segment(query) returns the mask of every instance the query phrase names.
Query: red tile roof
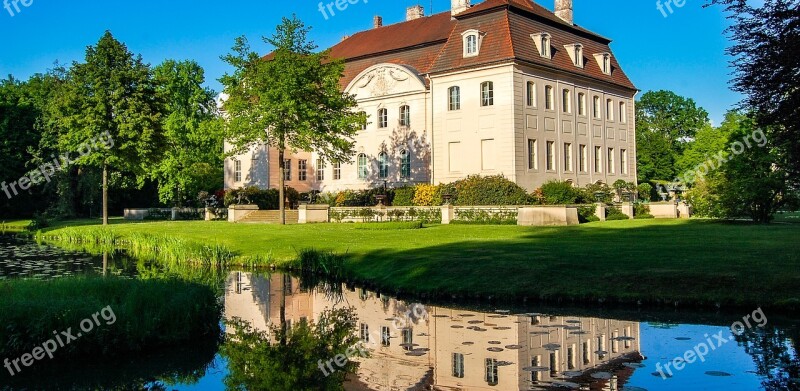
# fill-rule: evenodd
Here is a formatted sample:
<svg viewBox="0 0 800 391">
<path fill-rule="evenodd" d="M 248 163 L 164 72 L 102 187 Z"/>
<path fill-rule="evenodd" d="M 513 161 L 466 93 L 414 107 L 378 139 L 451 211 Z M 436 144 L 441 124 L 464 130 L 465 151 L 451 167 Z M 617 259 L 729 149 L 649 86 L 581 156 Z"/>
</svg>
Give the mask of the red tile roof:
<svg viewBox="0 0 800 391">
<path fill-rule="evenodd" d="M 593 54 L 611 52 L 608 39 L 580 27 L 565 22 L 543 7 L 530 0 L 486 0 L 453 17 L 449 11 L 430 16 L 360 32 L 344 40 L 331 48 L 331 57 L 344 59 L 346 63 L 345 76 L 342 81 L 342 87 L 346 85 L 361 72 L 370 66 L 385 62 L 407 65 L 417 70 L 419 74 L 438 73 L 495 63 L 514 62 L 549 68 L 610 83 L 634 91 L 635 87 L 622 70 L 616 59 L 612 56 L 612 72 L 611 76 L 603 74 Z M 481 45 L 480 55 L 464 59 L 461 33 L 471 29 L 476 29 L 486 34 Z M 549 32 L 554 50 L 552 60 L 540 57 L 531 34 Z M 582 70 L 573 64 L 563 45 L 581 43 L 584 48 L 585 66 Z"/>
</svg>

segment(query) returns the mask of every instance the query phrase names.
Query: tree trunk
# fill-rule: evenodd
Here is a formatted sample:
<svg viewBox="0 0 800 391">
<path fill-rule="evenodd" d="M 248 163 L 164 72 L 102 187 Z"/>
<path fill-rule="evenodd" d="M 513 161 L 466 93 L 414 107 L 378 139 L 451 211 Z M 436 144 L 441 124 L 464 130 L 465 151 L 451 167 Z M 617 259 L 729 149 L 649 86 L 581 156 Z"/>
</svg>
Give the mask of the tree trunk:
<svg viewBox="0 0 800 391">
<path fill-rule="evenodd" d="M 103 164 L 102 185 L 102 201 L 103 227 L 108 225 L 108 177 L 107 165 Z"/>
<path fill-rule="evenodd" d="M 280 340 L 279 342 L 281 346 L 286 346 L 287 340 L 288 329 L 286 323 L 286 275 L 281 274 L 281 291 L 280 314 L 280 330 L 281 328 Z"/>
<path fill-rule="evenodd" d="M 279 146 L 279 199 L 279 203 L 280 225 L 286 225 L 285 196 L 285 171 L 286 169 L 285 164 L 284 151 L 282 146 Z"/>
</svg>

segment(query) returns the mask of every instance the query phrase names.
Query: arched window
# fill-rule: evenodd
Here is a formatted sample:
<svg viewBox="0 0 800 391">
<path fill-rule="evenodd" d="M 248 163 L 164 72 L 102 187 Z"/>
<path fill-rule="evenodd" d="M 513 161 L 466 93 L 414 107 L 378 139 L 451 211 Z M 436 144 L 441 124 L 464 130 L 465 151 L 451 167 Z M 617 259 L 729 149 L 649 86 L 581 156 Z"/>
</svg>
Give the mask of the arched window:
<svg viewBox="0 0 800 391">
<path fill-rule="evenodd" d="M 403 150 L 400 152 L 401 162 L 401 178 L 409 178 L 411 175 L 411 157 L 407 150 Z"/>
<path fill-rule="evenodd" d="M 599 119 L 601 115 L 600 103 L 600 99 L 598 96 L 594 96 L 593 99 L 593 117 L 597 119 Z"/>
<path fill-rule="evenodd" d="M 382 108 L 378 110 L 378 128 L 386 128 L 388 125 L 388 111 L 386 108 Z"/>
<path fill-rule="evenodd" d="M 621 123 L 626 123 L 627 121 L 627 110 L 626 103 L 624 102 L 620 102 L 619 105 L 619 119 Z"/>
<path fill-rule="evenodd" d="M 568 89 L 564 89 L 562 92 L 562 111 L 565 113 L 571 113 L 572 111 L 572 100 L 571 91 Z"/>
<path fill-rule="evenodd" d="M 614 120 L 614 107 L 613 100 L 611 99 L 607 99 L 607 111 L 606 118 L 609 122 Z"/>
<path fill-rule="evenodd" d="M 388 177 L 388 172 L 389 166 L 388 157 L 387 153 L 383 152 L 382 151 L 379 155 L 379 175 L 381 179 L 384 179 Z"/>
<path fill-rule="evenodd" d="M 406 105 L 404 105 L 400 107 L 400 118 L 399 122 L 400 126 L 405 127 L 410 127 L 411 117 L 410 110 L 410 106 Z"/>
<path fill-rule="evenodd" d="M 368 164 L 368 160 L 366 155 L 362 153 L 358 155 L 357 161 L 358 179 L 367 179 L 369 173 Z"/>
<path fill-rule="evenodd" d="M 577 102 L 578 104 L 578 114 L 582 116 L 586 116 L 586 97 L 584 93 L 579 93 Z"/>
<path fill-rule="evenodd" d="M 545 87 L 545 95 L 546 101 L 545 108 L 548 110 L 554 110 L 554 94 L 553 87 L 549 85 Z"/>
<path fill-rule="evenodd" d="M 536 105 L 536 85 L 534 82 L 530 81 L 527 84 L 527 105 L 531 107 L 535 107 Z"/>
<path fill-rule="evenodd" d="M 448 88 L 449 106 L 449 111 L 453 111 L 460 110 L 461 106 L 460 105 L 460 87 L 456 86 Z"/>
<path fill-rule="evenodd" d="M 488 81 L 481 84 L 481 106 L 485 107 L 494 105 L 494 95 L 493 82 Z"/>
</svg>

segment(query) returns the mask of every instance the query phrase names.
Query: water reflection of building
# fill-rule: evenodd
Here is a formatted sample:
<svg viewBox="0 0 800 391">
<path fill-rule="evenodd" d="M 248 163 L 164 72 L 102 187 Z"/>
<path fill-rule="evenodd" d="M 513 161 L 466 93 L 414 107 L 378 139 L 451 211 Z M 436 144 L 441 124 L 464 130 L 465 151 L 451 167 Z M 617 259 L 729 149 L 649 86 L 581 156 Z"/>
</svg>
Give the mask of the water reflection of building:
<svg viewBox="0 0 800 391">
<path fill-rule="evenodd" d="M 357 378 L 345 384 L 348 390 L 525 390 L 549 387 L 558 384 L 566 386 L 591 385 L 587 389 L 612 391 L 621 389 L 642 357 L 639 353 L 639 323 L 595 318 L 560 317 L 537 314 L 514 315 L 460 310 L 437 307 L 419 307 L 365 290 L 344 288 L 341 296 L 334 302 L 324 294 L 313 291 L 303 292 L 297 279 L 278 274 L 266 278 L 244 273 L 233 273 L 229 279 L 225 307 L 225 318 L 237 317 L 251 322 L 257 328 L 263 329 L 280 321 L 280 308 L 284 302 L 286 320 L 289 325 L 304 319 L 316 320 L 324 309 L 345 306 L 354 308 L 359 319 L 359 334 L 371 348 L 371 358 L 362 359 Z"/>
</svg>

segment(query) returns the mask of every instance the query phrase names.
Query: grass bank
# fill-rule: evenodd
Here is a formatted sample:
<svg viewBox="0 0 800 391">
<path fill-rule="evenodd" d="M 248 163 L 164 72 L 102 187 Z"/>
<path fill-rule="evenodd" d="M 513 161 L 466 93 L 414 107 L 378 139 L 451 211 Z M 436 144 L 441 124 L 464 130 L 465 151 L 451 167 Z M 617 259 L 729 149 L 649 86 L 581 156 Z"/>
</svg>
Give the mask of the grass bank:
<svg viewBox="0 0 800 391">
<path fill-rule="evenodd" d="M 433 226 L 422 229 L 366 230 L 356 224 L 330 224 L 285 226 L 233 224 L 222 222 L 167 222 L 112 225 L 109 230 L 122 239 L 145 233 L 203 243 L 218 243 L 238 256 L 263 257 L 280 266 L 292 263 L 301 251 L 309 248 L 346 255 L 345 270 L 352 279 L 388 293 L 411 293 L 434 297 L 493 298 L 503 300 L 535 300 L 552 301 L 650 303 L 685 306 L 689 305 L 734 307 L 769 306 L 798 311 L 800 300 L 800 224 L 755 225 L 696 220 L 636 220 L 597 223 L 561 228 L 537 228 L 510 226 Z M 57 229 L 46 234 L 58 234 L 63 229 Z"/>
<path fill-rule="evenodd" d="M 204 338 L 214 338 L 220 334 L 219 324 L 221 308 L 211 287 L 174 280 L 137 280 L 113 278 L 66 278 L 48 281 L 30 280 L 9 280 L 0 282 L 0 317 L 3 325 L 0 329 L 0 357 L 19 358 L 55 338 L 54 332 L 60 336 L 64 346 L 58 346 L 54 354 L 55 359 L 112 357 L 128 353 L 147 352 Z M 70 331 L 75 340 L 67 343 L 68 337 L 61 333 Z"/>
</svg>

